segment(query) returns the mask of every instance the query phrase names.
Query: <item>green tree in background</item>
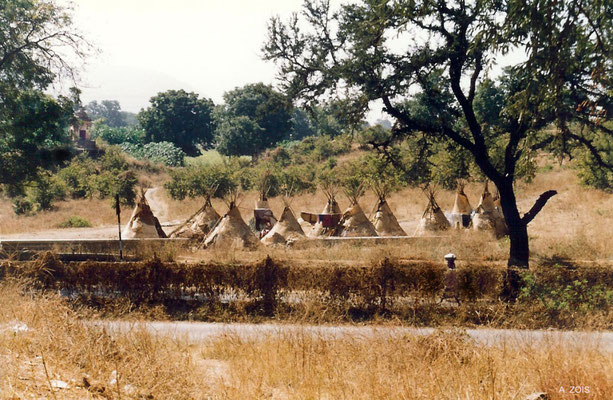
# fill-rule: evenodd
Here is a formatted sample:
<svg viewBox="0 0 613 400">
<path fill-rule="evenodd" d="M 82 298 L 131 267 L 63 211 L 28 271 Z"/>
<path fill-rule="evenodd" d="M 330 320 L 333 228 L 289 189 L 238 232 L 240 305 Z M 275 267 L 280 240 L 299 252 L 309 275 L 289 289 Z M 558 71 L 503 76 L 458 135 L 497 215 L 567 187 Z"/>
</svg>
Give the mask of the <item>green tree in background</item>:
<svg viewBox="0 0 613 400">
<path fill-rule="evenodd" d="M 116 100 L 103 100 L 99 103 L 94 100 L 87 104 L 85 108 L 90 118 L 93 120 L 103 119 L 104 123 L 108 126 L 114 128 L 124 127 L 128 125 L 124 114 L 121 110 L 120 103 Z"/>
<path fill-rule="evenodd" d="M 182 90 L 170 90 L 159 94 L 150 99 L 151 106 L 137 114 L 141 126 L 145 131 L 145 141 L 150 142 L 160 142 L 165 141 L 173 143 L 191 157 L 199 154 L 199 147 L 208 148 L 212 145 L 215 126 L 212 117 L 214 105 L 212 100 L 200 97 L 195 93 L 189 93 Z"/>
<path fill-rule="evenodd" d="M 217 112 L 217 119 L 220 126 L 217 136 L 220 153 L 227 155 L 257 155 L 265 149 L 273 147 L 277 143 L 289 137 L 292 131 L 292 116 L 293 106 L 286 96 L 274 90 L 271 86 L 259 83 L 237 88 L 224 94 L 225 103 Z M 244 137 L 240 135 L 240 129 L 246 129 Z"/>
<path fill-rule="evenodd" d="M 265 148 L 262 142 L 263 136 L 263 129 L 255 122 L 245 116 L 240 116 L 225 120 L 220 123 L 217 129 L 217 150 L 220 154 L 228 156 L 234 156 L 247 155 L 256 156 Z"/>
<path fill-rule="evenodd" d="M 528 267 L 530 254 L 527 226 L 556 192 L 552 190 L 542 194 L 530 210 L 522 216 L 518 208 L 514 185 L 521 160 L 540 148 L 568 155 L 576 148 L 585 148 L 599 165 L 612 167 L 603 157 L 604 152 L 588 134 L 570 129 L 573 121 L 606 135 L 613 135 L 606 127 L 606 120 L 611 118 L 613 60 L 613 3 L 608 0 L 562 0 L 558 1 L 482 0 L 471 2 L 448 0 L 403 0 L 393 1 L 365 0 L 342 6 L 338 11 L 331 10 L 328 1 L 306 0 L 301 21 L 296 13 L 287 24 L 274 17 L 269 24 L 264 56 L 278 64 L 283 85 L 289 96 L 312 102 L 332 96 L 339 97 L 354 105 L 348 109 L 366 112 L 370 101 L 381 100 L 385 111 L 396 121 L 391 140 L 425 135 L 428 142 L 451 142 L 468 153 L 483 175 L 493 182 L 500 193 L 502 210 L 510 232 L 509 266 Z M 495 64 L 498 57 L 512 50 L 524 51 L 526 59 L 511 66 L 497 83 L 502 89 L 500 103 L 505 105 L 498 115 L 477 104 L 477 90 L 484 85 L 485 73 Z M 379 149 L 383 149 L 391 143 L 379 143 Z M 551 124 L 556 127 L 552 131 L 543 130 Z M 420 95 L 422 100 L 411 104 Z M 427 110 L 418 106 L 428 104 Z M 487 97 L 487 88 L 481 92 Z"/>
</svg>

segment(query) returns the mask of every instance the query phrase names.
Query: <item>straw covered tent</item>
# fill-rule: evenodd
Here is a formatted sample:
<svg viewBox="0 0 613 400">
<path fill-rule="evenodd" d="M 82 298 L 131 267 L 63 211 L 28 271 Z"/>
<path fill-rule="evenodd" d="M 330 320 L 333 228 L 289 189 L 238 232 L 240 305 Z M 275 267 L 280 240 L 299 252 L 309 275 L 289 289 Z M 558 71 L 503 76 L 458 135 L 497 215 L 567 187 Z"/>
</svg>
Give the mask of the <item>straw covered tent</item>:
<svg viewBox="0 0 613 400">
<path fill-rule="evenodd" d="M 328 200 L 326 205 L 320 214 L 312 214 L 304 212 L 301 215 L 302 219 L 311 223 L 314 224 L 313 228 L 310 233 L 310 237 L 333 236 L 335 235 L 342 216 L 341 210 L 336 200 L 336 193 L 333 187 L 321 187 Z"/>
<path fill-rule="evenodd" d="M 350 202 L 350 207 L 344 212 L 338 227 L 338 236 L 347 237 L 355 237 L 378 236 L 375 228 L 372 223 L 366 216 L 359 204 L 358 199 L 364 195 L 365 190 L 364 183 L 360 181 L 353 176 L 351 176 L 346 180 L 345 193 Z"/>
<path fill-rule="evenodd" d="M 201 208 L 174 231 L 170 235 L 171 238 L 185 238 L 202 240 L 212 229 L 221 217 L 212 206 L 209 196 Z"/>
<path fill-rule="evenodd" d="M 122 237 L 127 239 L 138 238 L 165 238 L 167 237 L 161 226 L 159 221 L 152 211 L 146 199 L 144 190 L 141 190 L 138 200 L 128 223 L 122 232 Z"/>
<path fill-rule="evenodd" d="M 270 231 L 260 240 L 266 245 L 281 244 L 290 244 L 298 240 L 305 239 L 306 237 L 304 232 L 294 215 L 289 205 L 288 201 L 284 199 L 285 206 L 280 218 Z"/>
<path fill-rule="evenodd" d="M 497 209 L 495 200 L 488 189 L 488 182 L 486 181 L 483 193 L 482 193 L 479 204 L 475 210 L 475 214 L 472 220 L 473 229 L 484 231 L 492 231 L 498 238 L 508 234 L 506 224 L 498 207 Z"/>
<path fill-rule="evenodd" d="M 471 220 L 471 215 L 473 211 L 467 196 L 464 192 L 464 183 L 459 181 L 456 193 L 453 209 L 450 217 L 452 226 L 457 227 L 469 227 Z"/>
<path fill-rule="evenodd" d="M 229 196 L 228 205 L 229 209 L 226 214 L 222 217 L 211 231 L 206 237 L 204 241 L 204 247 L 254 247 L 259 244 L 259 240 L 244 221 L 241 215 L 236 202 L 238 195 L 234 193 Z"/>
<path fill-rule="evenodd" d="M 384 183 L 378 184 L 373 182 L 372 186 L 373 190 L 378 197 L 378 201 L 375 214 L 372 222 L 378 236 L 407 236 L 406 232 L 401 227 L 392 211 L 387 203 L 386 198 L 388 191 L 388 187 Z"/>
<path fill-rule="evenodd" d="M 433 190 L 429 188 L 423 191 L 425 192 L 428 198 L 428 204 L 423 214 L 416 232 L 417 235 L 424 235 L 433 232 L 443 231 L 449 229 L 450 223 L 435 200 L 435 194 Z"/>
<path fill-rule="evenodd" d="M 339 236 L 346 237 L 359 237 L 378 236 L 376 229 L 371 222 L 366 216 L 359 204 L 356 198 L 350 198 L 351 206 L 344 212 L 338 228 L 339 230 Z"/>
</svg>

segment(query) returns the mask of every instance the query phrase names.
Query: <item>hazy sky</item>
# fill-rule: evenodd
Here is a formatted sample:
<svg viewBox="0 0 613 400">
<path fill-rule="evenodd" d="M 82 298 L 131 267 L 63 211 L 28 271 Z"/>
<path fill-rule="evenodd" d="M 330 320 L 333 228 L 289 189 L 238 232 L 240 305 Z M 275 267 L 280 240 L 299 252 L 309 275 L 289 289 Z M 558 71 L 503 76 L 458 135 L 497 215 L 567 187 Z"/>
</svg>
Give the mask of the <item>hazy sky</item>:
<svg viewBox="0 0 613 400">
<path fill-rule="evenodd" d="M 236 87 L 255 82 L 275 83 L 276 68 L 273 63 L 261 60 L 261 48 L 266 39 L 266 26 L 271 16 L 280 15 L 285 21 L 293 12 L 300 11 L 303 0 L 74 0 L 74 14 L 75 25 L 99 50 L 100 54 L 89 58 L 80 84 L 83 102 L 110 99 L 119 100 L 123 110 L 137 112 L 148 106 L 149 98 L 162 91 L 173 89 L 191 90 L 220 104 L 223 93 Z M 374 103 L 367 119 L 372 122 L 382 117 L 380 103 Z M 331 0 L 336 5 L 348 0 Z M 67 5 L 70 0 L 57 0 Z"/>
<path fill-rule="evenodd" d="M 274 64 L 262 61 L 260 50 L 266 38 L 266 26 L 270 17 L 277 14 L 285 17 L 300 9 L 303 0 L 172 0 L 76 0 L 74 4 L 74 22 L 90 41 L 94 43 L 101 53 L 88 59 L 86 69 L 82 74 L 82 100 L 86 103 L 92 100 L 115 99 L 119 100 L 124 110 L 136 112 L 148 105 L 149 98 L 159 92 L 171 89 L 185 89 L 213 99 L 216 103 L 220 103 L 224 92 L 245 84 L 257 82 L 274 83 L 275 71 Z"/>
</svg>

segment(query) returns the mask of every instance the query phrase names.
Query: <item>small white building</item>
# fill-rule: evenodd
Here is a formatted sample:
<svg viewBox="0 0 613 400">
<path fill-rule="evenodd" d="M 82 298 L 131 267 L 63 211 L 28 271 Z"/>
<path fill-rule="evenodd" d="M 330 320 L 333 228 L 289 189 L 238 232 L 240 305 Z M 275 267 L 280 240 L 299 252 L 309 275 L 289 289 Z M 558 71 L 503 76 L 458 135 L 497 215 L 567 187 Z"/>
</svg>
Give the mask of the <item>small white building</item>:
<svg viewBox="0 0 613 400">
<path fill-rule="evenodd" d="M 85 109 L 81 108 L 75 112 L 75 121 L 69 128 L 70 136 L 71 140 L 75 142 L 79 142 L 79 140 L 91 140 L 90 131 L 92 126 L 92 122 Z"/>
</svg>

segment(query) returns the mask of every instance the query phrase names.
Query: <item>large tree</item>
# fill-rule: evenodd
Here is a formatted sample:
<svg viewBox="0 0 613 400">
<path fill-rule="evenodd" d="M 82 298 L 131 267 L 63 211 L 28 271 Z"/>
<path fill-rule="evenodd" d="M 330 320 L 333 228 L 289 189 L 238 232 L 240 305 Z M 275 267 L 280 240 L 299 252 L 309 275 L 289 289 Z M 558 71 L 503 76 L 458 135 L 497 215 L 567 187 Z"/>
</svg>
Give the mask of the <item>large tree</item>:
<svg viewBox="0 0 613 400">
<path fill-rule="evenodd" d="M 57 78 L 74 78 L 76 74 L 75 62 L 81 59 L 91 50 L 91 46 L 76 32 L 71 20 L 70 11 L 49 0 L 1 0 L 0 5 L 0 184 L 18 185 L 35 177 L 39 167 L 48 167 L 68 156 L 63 146 L 66 139 L 65 130 L 72 116 L 72 105 L 78 99 L 78 91 L 73 91 L 73 98 L 62 97 L 55 99 L 43 93 Z"/>
<path fill-rule="evenodd" d="M 392 138 L 425 135 L 433 139 L 450 141 L 470 154 L 484 175 L 494 183 L 500 192 L 502 210 L 510 230 L 509 266 L 527 267 L 529 263 L 529 247 L 527 227 L 555 191 L 548 191 L 542 194 L 531 209 L 522 216 L 517 205 L 514 186 L 517 165 L 526 154 L 545 148 L 568 154 L 575 146 L 584 146 L 598 163 L 605 165 L 606 160 L 587 132 L 591 130 L 613 134 L 602 122 L 610 118 L 613 68 L 611 43 L 613 3 L 609 0 L 365 0 L 343 6 L 337 11 L 331 10 L 328 1 L 308 1 L 304 5 L 301 19 L 296 13 L 287 24 L 274 17 L 270 22 L 264 50 L 265 58 L 276 61 L 280 69 L 280 78 L 290 96 L 313 101 L 325 96 L 338 96 L 350 100 L 365 113 L 371 100 L 382 100 L 385 112 L 396 120 Z M 511 65 L 504 78 L 495 84 L 503 107 L 498 114 L 478 108 L 476 99 L 480 87 L 500 56 L 514 51 L 525 55 L 524 59 Z M 585 127 L 585 131 L 571 128 L 573 122 Z M 411 103 L 418 96 L 422 97 L 421 104 Z M 549 124 L 554 124 L 554 129 L 542 130 Z M 490 96 L 484 86 L 481 95 Z M 378 143 L 382 149 L 390 143 Z"/>
<path fill-rule="evenodd" d="M 272 147 L 280 141 L 290 137 L 292 130 L 292 115 L 293 107 L 290 101 L 285 95 L 274 90 L 272 86 L 261 83 L 255 83 L 224 93 L 224 104 L 218 111 L 217 116 L 220 126 L 224 127 L 218 134 L 218 142 L 222 144 L 231 140 L 234 145 L 221 147 L 226 151 L 233 151 L 227 155 L 256 155 L 265 149 Z M 250 121 L 248 134 L 242 139 L 234 134 L 239 126 L 246 126 L 245 117 Z"/>
<path fill-rule="evenodd" d="M 200 97 L 195 93 L 189 93 L 182 90 L 171 90 L 158 94 L 150 99 L 151 106 L 137 114 L 140 124 L 145 131 L 146 141 L 151 142 L 160 142 L 164 141 L 171 142 L 182 149 L 187 154 L 193 156 L 199 154 L 198 145 L 206 149 L 212 145 L 215 126 L 212 117 L 214 105 L 212 100 Z"/>
</svg>

